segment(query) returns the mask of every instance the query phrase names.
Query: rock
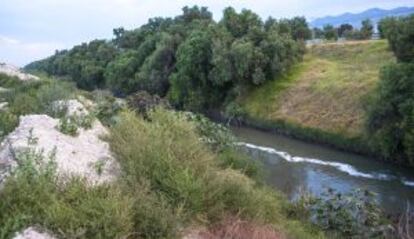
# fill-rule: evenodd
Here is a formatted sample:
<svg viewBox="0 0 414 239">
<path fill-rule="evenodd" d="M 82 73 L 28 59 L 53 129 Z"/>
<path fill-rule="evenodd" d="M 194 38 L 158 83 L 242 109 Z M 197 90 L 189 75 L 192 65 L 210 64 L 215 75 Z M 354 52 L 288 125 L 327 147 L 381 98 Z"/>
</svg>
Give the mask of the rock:
<svg viewBox="0 0 414 239">
<path fill-rule="evenodd" d="M 36 76 L 29 74 L 21 72 L 21 71 L 18 67 L 4 63 L 0 63 L 0 73 L 7 74 L 5 75 L 16 77 L 23 81 L 39 80 L 40 79 Z"/>
<path fill-rule="evenodd" d="M 66 111 L 66 115 L 71 116 L 77 115 L 80 116 L 84 116 L 89 114 L 88 110 L 84 107 L 84 105 L 77 100 L 73 99 L 71 100 L 65 100 L 55 101 L 53 105 L 54 106 L 54 110 L 59 111 L 64 110 Z"/>
<path fill-rule="evenodd" d="M 6 92 L 11 90 L 10 89 L 6 88 L 0 87 L 0 93 Z"/>
<path fill-rule="evenodd" d="M 50 117 L 46 115 L 29 115 L 27 116 L 21 116 L 19 126 L 11 133 L 6 137 L 0 147 L 0 171 L 3 167 L 3 178 L 12 170 L 18 165 L 16 153 L 29 149 L 39 152 L 43 151 L 44 161 L 46 161 L 48 155 L 55 154 L 54 158 L 57 168 L 57 174 L 59 179 L 66 179 L 72 176 L 78 176 L 86 179 L 87 183 L 92 185 L 105 183 L 113 181 L 119 173 L 119 166 L 110 151 L 109 144 L 100 138 L 108 133 L 105 127 L 97 120 L 93 121 L 91 129 L 78 129 L 78 136 L 72 136 L 64 134 L 58 130 L 59 120 Z"/>
<path fill-rule="evenodd" d="M 29 227 L 22 232 L 16 234 L 16 236 L 12 239 L 55 239 L 55 237 L 54 237 L 49 234 L 45 232 L 40 232 L 33 227 Z"/>
<path fill-rule="evenodd" d="M 6 110 L 6 109 L 8 105 L 8 103 L 6 102 L 0 102 L 0 111 L 5 110 Z"/>
</svg>

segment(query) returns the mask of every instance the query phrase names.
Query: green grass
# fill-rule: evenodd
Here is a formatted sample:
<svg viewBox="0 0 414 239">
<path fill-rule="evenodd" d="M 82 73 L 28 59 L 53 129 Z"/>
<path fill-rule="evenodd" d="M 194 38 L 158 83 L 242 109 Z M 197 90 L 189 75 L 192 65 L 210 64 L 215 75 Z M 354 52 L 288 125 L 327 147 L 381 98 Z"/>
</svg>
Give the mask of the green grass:
<svg viewBox="0 0 414 239">
<path fill-rule="evenodd" d="M 204 224 L 211 225 L 220 221 L 231 215 L 263 224 L 270 224 L 294 238 L 306 238 L 321 237 L 318 233 L 310 230 L 297 221 L 292 220 L 287 217 L 285 209 L 289 204 L 284 197 L 270 189 L 262 186 L 245 175 L 243 170 L 235 170 L 226 165 L 231 165 L 235 168 L 242 168 L 242 166 L 233 166 L 244 162 L 236 160 L 234 153 L 224 152 L 220 155 L 215 154 L 203 143 L 199 140 L 200 136 L 196 132 L 196 126 L 181 115 L 163 110 L 157 110 L 150 115 L 150 121 L 143 120 L 130 113 L 123 114 L 122 119 L 118 125 L 113 128 L 110 141 L 111 146 L 121 163 L 126 178 L 129 185 L 133 185 L 143 180 L 147 182 L 152 191 L 166 200 L 175 213 L 179 212 L 177 221 L 181 224 Z"/>
<path fill-rule="evenodd" d="M 111 129 L 111 135 L 108 139 L 110 146 L 121 165 L 122 173 L 113 185 L 104 185 L 92 188 L 85 185 L 83 181 L 75 178 L 64 184 L 56 184 L 56 177 L 53 167 L 34 169 L 28 155 L 14 175 L 9 178 L 0 193 L 0 238 L 11 238 L 15 232 L 28 226 L 35 225 L 48 230 L 60 238 L 180 238 L 182 229 L 197 227 L 208 228 L 220 223 L 228 217 L 235 217 L 250 222 L 254 225 L 266 225 L 291 238 L 324 238 L 323 234 L 317 229 L 299 220 L 289 217 L 290 203 L 279 193 L 258 183 L 246 175 L 255 176 L 255 170 L 243 157 L 239 158 L 238 153 L 230 148 L 219 152 L 215 151 L 200 139 L 200 135 L 194 122 L 189 120 L 184 114 L 158 109 L 148 115 L 146 119 L 129 112 L 122 112 L 117 123 Z"/>
<path fill-rule="evenodd" d="M 258 119 L 264 121 L 282 121 L 301 127 L 315 129 L 334 134 L 338 134 L 347 137 L 359 137 L 364 135 L 363 125 L 366 117 L 364 105 L 369 95 L 376 87 L 379 77 L 379 69 L 384 65 L 395 60 L 388 48 L 387 41 L 372 41 L 352 42 L 344 44 L 331 44 L 318 45 L 310 47 L 302 62 L 297 65 L 286 75 L 253 90 L 247 95 L 239 99 L 240 103 L 251 119 Z"/>
<path fill-rule="evenodd" d="M 0 139 L 13 130 L 18 125 L 18 117 L 22 115 L 33 114 L 53 114 L 52 105 L 54 101 L 68 99 L 74 94 L 75 89 L 72 83 L 54 80 L 47 78 L 43 78 L 39 81 L 29 82 L 22 82 L 15 78 L 0 74 L 0 87 L 8 89 L 0 92 L 0 102 L 8 102 L 7 110 L 0 110 Z"/>
</svg>

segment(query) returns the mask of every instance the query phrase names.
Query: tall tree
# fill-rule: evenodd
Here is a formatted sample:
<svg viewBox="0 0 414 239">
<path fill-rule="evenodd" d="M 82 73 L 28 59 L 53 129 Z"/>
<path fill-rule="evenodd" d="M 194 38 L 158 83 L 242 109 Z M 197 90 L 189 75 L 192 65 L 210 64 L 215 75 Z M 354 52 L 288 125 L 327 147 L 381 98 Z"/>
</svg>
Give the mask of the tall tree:
<svg viewBox="0 0 414 239">
<path fill-rule="evenodd" d="M 338 36 L 341 37 L 345 37 L 345 33 L 347 32 L 351 32 L 353 30 L 353 26 L 349 24 L 345 23 L 346 24 L 341 24 L 338 29 Z"/>
<path fill-rule="evenodd" d="M 369 131 L 374 139 L 373 141 L 379 145 L 383 155 L 388 159 L 405 163 L 414 166 L 414 65 L 414 43 L 413 39 L 414 33 L 414 15 L 411 16 L 393 20 L 393 27 L 386 30 L 386 35 L 392 49 L 399 62 L 390 64 L 382 69 L 377 97 L 369 113 L 368 124 Z"/>
<path fill-rule="evenodd" d="M 328 24 L 323 27 L 324 34 L 324 38 L 328 40 L 337 40 L 338 38 L 338 34 L 337 30 L 333 25 L 329 24 Z"/>
<path fill-rule="evenodd" d="M 312 34 L 305 17 L 294 17 L 294 18 L 290 20 L 290 24 L 292 37 L 296 40 L 306 40 L 311 38 Z"/>
<path fill-rule="evenodd" d="M 372 37 L 373 31 L 374 28 L 371 20 L 370 19 L 366 19 L 361 22 L 362 26 L 360 30 L 362 38 L 365 39 L 370 39 Z"/>
</svg>

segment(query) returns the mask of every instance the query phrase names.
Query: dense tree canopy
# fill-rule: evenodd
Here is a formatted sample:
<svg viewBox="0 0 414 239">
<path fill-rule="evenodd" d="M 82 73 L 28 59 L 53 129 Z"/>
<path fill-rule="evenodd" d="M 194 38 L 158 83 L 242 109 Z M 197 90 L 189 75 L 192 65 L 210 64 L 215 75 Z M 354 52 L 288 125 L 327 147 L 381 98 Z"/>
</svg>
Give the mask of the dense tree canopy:
<svg viewBox="0 0 414 239">
<path fill-rule="evenodd" d="M 378 143 L 384 156 L 389 159 L 406 163 L 414 166 L 414 43 L 413 39 L 414 33 L 414 14 L 408 17 L 396 19 L 392 19 L 386 24 L 392 24 L 383 29 L 391 47 L 399 62 L 391 64 L 383 68 L 381 72 L 381 77 L 377 94 L 377 98 L 370 112 L 368 122 L 368 128 L 373 137 L 375 143 Z"/>
<path fill-rule="evenodd" d="M 279 20 L 269 18 L 265 23 L 256 13 L 245 9 L 238 13 L 231 7 L 224 9 L 223 17 L 219 22 L 215 22 L 206 7 L 184 7 L 182 14 L 173 18 L 152 18 L 145 25 L 133 30 L 113 29 L 114 37 L 111 41 L 97 40 L 76 46 L 70 50 L 61 51 L 46 59 L 27 65 L 27 69 L 41 70 L 51 74 L 69 78 L 76 82 L 78 86 L 85 89 L 108 88 L 120 96 L 143 90 L 162 97 L 167 96 L 175 106 L 195 110 L 203 110 L 230 102 L 246 88 L 253 87 L 274 79 L 292 66 L 296 61 L 300 60 L 304 52 L 304 40 L 310 38 L 310 32 L 305 18 L 301 17 Z"/>
</svg>

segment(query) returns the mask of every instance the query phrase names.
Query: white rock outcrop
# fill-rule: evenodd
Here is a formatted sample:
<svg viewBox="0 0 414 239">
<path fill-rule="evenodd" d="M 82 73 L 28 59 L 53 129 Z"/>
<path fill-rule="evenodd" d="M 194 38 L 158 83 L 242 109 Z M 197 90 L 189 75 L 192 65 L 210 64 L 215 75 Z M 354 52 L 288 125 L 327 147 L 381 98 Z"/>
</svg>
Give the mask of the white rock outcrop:
<svg viewBox="0 0 414 239">
<path fill-rule="evenodd" d="M 0 111 L 5 110 L 7 109 L 8 103 L 9 102 L 0 102 Z"/>
<path fill-rule="evenodd" d="M 62 110 L 66 110 L 66 114 L 74 116 L 72 115 L 84 116 L 89 114 L 88 110 L 84 107 L 84 105 L 77 100 L 73 99 L 69 100 L 65 100 L 55 101 L 54 104 L 54 109 L 58 111 Z"/>
<path fill-rule="evenodd" d="M 12 170 L 18 166 L 17 158 L 18 152 L 22 152 L 29 149 L 36 152 L 42 152 L 44 157 L 44 161 L 48 160 L 53 153 L 59 179 L 66 179 L 72 176 L 84 177 L 90 185 L 100 184 L 113 181 L 119 173 L 120 168 L 118 163 L 111 154 L 109 144 L 101 139 L 101 137 L 107 135 L 108 131 L 98 120 L 94 120 L 90 129 L 79 128 L 77 136 L 66 135 L 58 130 L 59 120 L 45 115 L 29 115 L 27 116 L 21 116 L 19 126 L 5 138 L 0 146 L 0 183 L 8 174 Z M 67 103 L 68 114 L 88 113 L 77 100 L 72 100 Z"/>
<path fill-rule="evenodd" d="M 30 227 L 21 232 L 16 234 L 16 236 L 12 239 L 55 239 L 55 237 L 54 237 L 49 234 L 45 232 L 40 232 L 36 229 L 34 227 Z"/>
<path fill-rule="evenodd" d="M 21 72 L 21 71 L 18 67 L 8 64 L 4 63 L 0 63 L 0 73 L 2 73 L 10 76 L 17 77 L 21 80 L 23 81 L 38 80 L 40 79 L 36 76 L 29 74 Z"/>
</svg>

